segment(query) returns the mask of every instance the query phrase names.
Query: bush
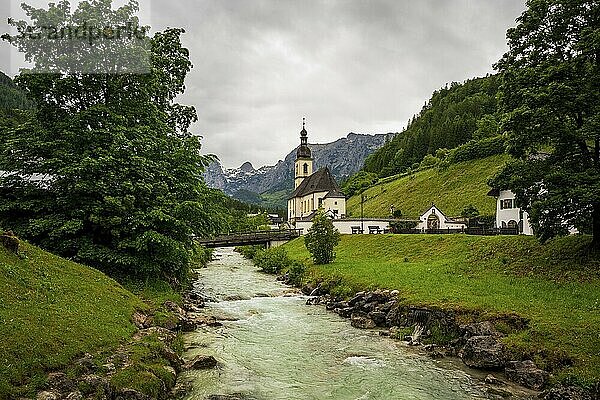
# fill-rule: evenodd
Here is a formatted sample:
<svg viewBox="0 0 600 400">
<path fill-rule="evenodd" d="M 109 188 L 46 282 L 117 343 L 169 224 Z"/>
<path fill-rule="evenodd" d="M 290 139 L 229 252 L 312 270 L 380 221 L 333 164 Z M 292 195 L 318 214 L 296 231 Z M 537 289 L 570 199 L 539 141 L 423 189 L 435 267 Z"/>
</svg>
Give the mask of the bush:
<svg viewBox="0 0 600 400">
<path fill-rule="evenodd" d="M 472 140 L 452 150 L 447 159 L 450 164 L 482 158 L 505 153 L 505 138 L 499 134 L 498 136 L 487 138 L 480 140 Z"/>
<path fill-rule="evenodd" d="M 322 208 L 319 208 L 313 218 L 313 223 L 304 238 L 305 245 L 314 260 L 315 264 L 327 264 L 333 261 L 335 257 L 334 248 L 340 241 L 340 234 L 338 230 L 334 228 L 332 221 L 326 216 Z"/>
<path fill-rule="evenodd" d="M 243 256 L 248 259 L 253 260 L 257 252 L 263 250 L 263 246 L 261 245 L 251 245 L 249 246 L 243 246 L 237 247 L 236 246 L 235 251 L 239 253 Z"/>
<path fill-rule="evenodd" d="M 278 247 L 265 250 L 260 250 L 254 255 L 253 260 L 256 266 L 260 268 L 263 272 L 275 274 L 280 273 L 282 269 L 286 268 L 291 265 L 292 261 L 288 256 L 286 250 L 282 247 Z"/>
<path fill-rule="evenodd" d="M 293 261 L 290 266 L 288 270 L 288 283 L 295 286 L 301 286 L 302 282 L 302 278 L 304 277 L 306 271 L 306 267 L 304 263 L 297 261 Z"/>
</svg>

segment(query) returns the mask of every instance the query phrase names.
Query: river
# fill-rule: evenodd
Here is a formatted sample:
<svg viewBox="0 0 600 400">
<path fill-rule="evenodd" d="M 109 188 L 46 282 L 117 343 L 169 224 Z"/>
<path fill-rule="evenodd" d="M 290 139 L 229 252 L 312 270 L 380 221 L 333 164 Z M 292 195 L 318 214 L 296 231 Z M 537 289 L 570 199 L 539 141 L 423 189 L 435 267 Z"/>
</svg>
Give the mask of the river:
<svg viewBox="0 0 600 400">
<path fill-rule="evenodd" d="M 207 303 L 206 313 L 222 319 L 223 326 L 202 328 L 186 336 L 187 351 L 185 356 L 190 358 L 198 354 L 212 355 L 220 362 L 217 369 L 186 372 L 183 378 L 193 383 L 193 388 L 187 399 L 231 398 L 267 400 L 314 399 L 437 399 L 487 399 L 482 381 L 459 369 L 449 360 L 433 360 L 401 342 L 379 335 L 377 331 L 355 329 L 346 320 L 320 306 L 306 306 L 307 298 L 275 280 L 273 276 L 260 273 L 253 264 L 231 249 L 218 249 L 215 253 L 215 260 L 199 272 L 196 290 L 218 301 Z M 216 395 L 230 395 L 233 397 L 220 397 Z"/>
</svg>

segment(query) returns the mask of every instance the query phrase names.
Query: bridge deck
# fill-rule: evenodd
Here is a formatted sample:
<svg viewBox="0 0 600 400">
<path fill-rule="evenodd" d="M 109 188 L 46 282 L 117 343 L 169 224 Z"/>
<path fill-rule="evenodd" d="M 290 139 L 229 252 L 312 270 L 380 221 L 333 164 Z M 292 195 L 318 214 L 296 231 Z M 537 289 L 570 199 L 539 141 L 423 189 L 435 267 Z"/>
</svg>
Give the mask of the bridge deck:
<svg viewBox="0 0 600 400">
<path fill-rule="evenodd" d="M 203 238 L 197 239 L 197 243 L 207 248 L 224 247 L 265 244 L 275 241 L 288 241 L 300 236 L 300 230 L 277 230 L 275 231 L 268 231 L 252 232 L 238 233 L 223 235 L 219 235 L 213 238 Z"/>
</svg>

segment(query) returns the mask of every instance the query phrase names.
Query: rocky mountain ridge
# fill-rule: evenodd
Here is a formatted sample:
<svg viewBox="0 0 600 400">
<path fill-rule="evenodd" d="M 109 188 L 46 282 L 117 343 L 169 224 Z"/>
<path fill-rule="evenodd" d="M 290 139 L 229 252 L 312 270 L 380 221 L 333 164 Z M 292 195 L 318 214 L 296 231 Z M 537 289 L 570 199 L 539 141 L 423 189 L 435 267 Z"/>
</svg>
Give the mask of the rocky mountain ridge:
<svg viewBox="0 0 600 400">
<path fill-rule="evenodd" d="M 291 190 L 293 183 L 293 171 L 296 149 L 292 149 L 284 159 L 271 166 L 266 166 L 256 169 L 250 162 L 246 162 L 238 168 L 226 169 L 219 162 L 215 162 L 210 165 L 205 173 L 205 179 L 208 186 L 222 190 L 227 194 L 243 201 L 249 201 L 249 194 L 255 194 L 257 198 L 261 194 L 279 192 Z M 328 144 L 309 144 L 314 160 L 314 170 L 327 166 L 339 183 L 359 170 L 362 166 L 366 157 L 382 146 L 392 138 L 394 134 L 379 134 L 373 135 L 350 133 L 346 136 Z"/>
</svg>

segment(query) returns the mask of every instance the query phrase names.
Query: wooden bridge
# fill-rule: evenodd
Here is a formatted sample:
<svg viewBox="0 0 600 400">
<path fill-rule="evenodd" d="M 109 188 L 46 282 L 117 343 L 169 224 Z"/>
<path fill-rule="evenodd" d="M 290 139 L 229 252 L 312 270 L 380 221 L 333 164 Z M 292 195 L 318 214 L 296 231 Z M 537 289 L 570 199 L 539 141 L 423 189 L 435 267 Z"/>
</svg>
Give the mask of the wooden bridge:
<svg viewBox="0 0 600 400">
<path fill-rule="evenodd" d="M 301 230 L 272 230 L 270 231 L 264 231 L 237 233 L 219 235 L 213 238 L 202 238 L 196 239 L 197 243 L 207 248 L 244 246 L 247 245 L 265 245 L 268 247 L 276 246 L 291 240 L 300 236 Z"/>
</svg>

